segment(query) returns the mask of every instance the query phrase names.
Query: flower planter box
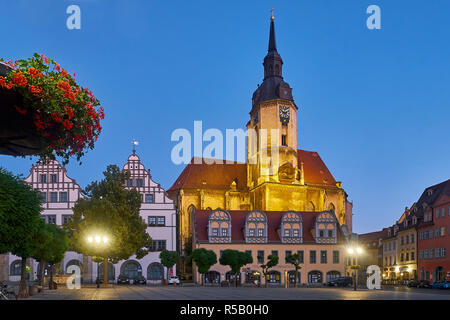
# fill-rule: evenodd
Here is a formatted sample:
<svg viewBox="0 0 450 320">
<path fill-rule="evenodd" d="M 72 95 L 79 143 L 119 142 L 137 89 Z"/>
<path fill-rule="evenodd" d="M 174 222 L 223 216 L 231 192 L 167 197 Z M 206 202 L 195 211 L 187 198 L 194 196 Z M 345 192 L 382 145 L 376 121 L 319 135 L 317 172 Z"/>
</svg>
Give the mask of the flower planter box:
<svg viewBox="0 0 450 320">
<path fill-rule="evenodd" d="M 101 131 L 100 120 L 104 118 L 104 113 L 99 101 L 88 88 L 81 87 L 75 80 L 75 72 L 72 76 L 56 62 L 44 56 L 35 53 L 32 57 L 26 60 L 11 61 L 4 63 L 0 57 L 0 154 L 16 156 L 38 155 L 43 159 L 53 158 L 57 155 L 63 158 L 63 164 L 68 163 L 70 157 L 76 157 L 78 162 L 88 149 L 92 149 Z"/>
<path fill-rule="evenodd" d="M 23 100 L 21 96 L 14 91 L 0 88 L 0 154 L 16 156 L 22 156 L 38 154 L 42 151 L 42 141 L 33 123 L 33 118 L 29 115 L 22 115 L 15 110 L 14 106 L 23 107 Z"/>
</svg>

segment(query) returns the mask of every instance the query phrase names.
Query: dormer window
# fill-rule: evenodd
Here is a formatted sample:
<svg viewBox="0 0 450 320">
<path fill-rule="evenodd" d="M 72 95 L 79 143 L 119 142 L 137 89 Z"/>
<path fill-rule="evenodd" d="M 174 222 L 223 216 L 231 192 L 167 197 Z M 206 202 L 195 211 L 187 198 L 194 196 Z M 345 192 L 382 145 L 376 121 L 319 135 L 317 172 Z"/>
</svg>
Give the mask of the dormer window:
<svg viewBox="0 0 450 320">
<path fill-rule="evenodd" d="M 282 243 L 302 243 L 302 218 L 300 214 L 296 212 L 287 212 L 283 214 L 281 222 L 281 227 Z"/>
<path fill-rule="evenodd" d="M 221 209 L 218 209 L 211 212 L 208 219 L 209 221 L 208 234 L 209 238 L 209 242 L 216 243 L 231 243 L 231 218 L 230 214 L 226 211 Z"/>
<path fill-rule="evenodd" d="M 267 218 L 265 213 L 259 210 L 255 210 L 248 213 L 246 218 L 245 229 L 245 238 L 247 243 L 267 243 Z"/>
<path fill-rule="evenodd" d="M 336 243 L 337 226 L 337 222 L 335 217 L 332 213 L 328 212 L 323 212 L 318 214 L 316 218 L 315 226 L 316 232 L 316 243 Z"/>
</svg>

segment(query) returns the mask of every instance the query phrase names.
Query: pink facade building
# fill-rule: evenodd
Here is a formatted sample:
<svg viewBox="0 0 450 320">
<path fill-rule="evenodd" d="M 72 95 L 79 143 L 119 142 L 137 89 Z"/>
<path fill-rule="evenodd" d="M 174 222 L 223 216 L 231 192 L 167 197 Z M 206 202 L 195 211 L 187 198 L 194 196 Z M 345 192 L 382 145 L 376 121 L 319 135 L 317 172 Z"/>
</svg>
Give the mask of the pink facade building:
<svg viewBox="0 0 450 320">
<path fill-rule="evenodd" d="M 241 283 L 246 284 L 267 283 L 275 285 L 281 285 L 287 282 L 293 283 L 295 279 L 295 270 L 293 265 L 288 262 L 287 258 L 291 255 L 297 253 L 302 257 L 302 262 L 297 283 L 308 284 L 322 284 L 341 276 L 345 276 L 345 237 L 333 211 L 313 212 L 303 212 L 289 211 L 285 212 L 273 211 L 264 212 L 259 210 L 243 211 L 218 209 L 214 210 L 196 210 L 193 216 L 194 222 L 193 249 L 204 248 L 215 252 L 219 261 L 222 250 L 230 249 L 250 252 L 254 262 L 243 267 L 238 278 Z M 230 267 L 221 265 L 219 262 L 211 267 L 209 273 L 204 276 L 204 283 L 217 284 L 224 280 L 230 280 L 231 275 Z M 273 254 L 278 255 L 279 259 L 278 265 L 271 269 L 266 280 L 262 275 L 260 266 L 267 262 L 268 256 Z M 194 264 L 193 274 L 195 282 L 200 282 L 201 276 Z"/>
</svg>

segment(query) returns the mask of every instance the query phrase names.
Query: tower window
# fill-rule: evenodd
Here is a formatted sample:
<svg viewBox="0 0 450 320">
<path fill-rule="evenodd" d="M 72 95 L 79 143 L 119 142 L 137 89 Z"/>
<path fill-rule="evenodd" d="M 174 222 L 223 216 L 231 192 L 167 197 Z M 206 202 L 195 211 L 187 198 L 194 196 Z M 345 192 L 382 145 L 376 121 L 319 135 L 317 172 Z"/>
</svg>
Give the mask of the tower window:
<svg viewBox="0 0 450 320">
<path fill-rule="evenodd" d="M 282 135 L 281 139 L 282 137 L 282 146 L 287 146 L 287 135 Z"/>
</svg>

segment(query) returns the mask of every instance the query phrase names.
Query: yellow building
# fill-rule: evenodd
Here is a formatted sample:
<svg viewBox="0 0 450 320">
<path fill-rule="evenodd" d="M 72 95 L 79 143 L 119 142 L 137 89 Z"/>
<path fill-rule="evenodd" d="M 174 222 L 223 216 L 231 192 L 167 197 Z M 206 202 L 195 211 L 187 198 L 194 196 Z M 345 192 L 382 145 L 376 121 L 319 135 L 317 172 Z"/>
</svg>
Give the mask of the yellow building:
<svg viewBox="0 0 450 320">
<path fill-rule="evenodd" d="M 248 131 L 256 133 L 247 135 L 247 163 L 239 163 L 207 164 L 205 159 L 194 159 L 188 164 L 168 191 L 169 197 L 175 201 L 179 215 L 178 225 L 179 249 L 183 250 L 186 239 L 190 238 L 193 230 L 192 213 L 196 210 L 209 210 L 219 208 L 227 210 L 300 211 L 318 212 L 326 210 L 333 210 L 340 225 L 346 225 L 346 231 L 351 232 L 352 212 L 352 204 L 347 201 L 347 195 L 340 182 L 336 181 L 317 152 L 303 150 L 299 149 L 297 136 L 298 116 L 298 107 L 294 101 L 291 87 L 283 80 L 282 73 L 283 62 L 276 48 L 273 16 L 271 20 L 268 52 L 264 60 L 264 79 L 253 94 L 250 118 L 246 126 Z"/>
</svg>

